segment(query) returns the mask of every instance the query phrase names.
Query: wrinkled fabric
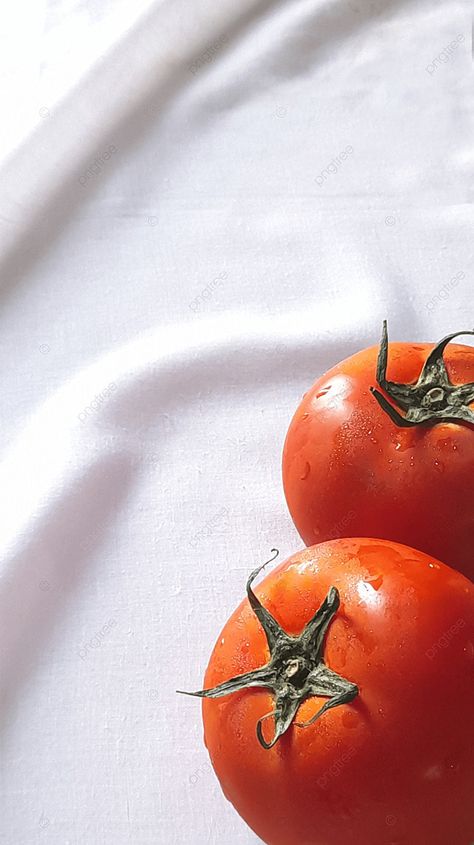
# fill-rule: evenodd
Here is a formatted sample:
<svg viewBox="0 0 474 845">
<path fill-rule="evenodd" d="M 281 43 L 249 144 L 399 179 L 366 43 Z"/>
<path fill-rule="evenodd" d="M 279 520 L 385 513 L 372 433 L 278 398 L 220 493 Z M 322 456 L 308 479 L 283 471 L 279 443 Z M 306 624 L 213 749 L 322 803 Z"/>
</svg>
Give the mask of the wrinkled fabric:
<svg viewBox="0 0 474 845">
<path fill-rule="evenodd" d="M 277 547 L 281 560 L 302 546 L 285 506 L 280 474 L 281 452 L 287 426 L 302 393 L 323 370 L 360 348 L 378 342 L 385 315 L 392 339 L 437 340 L 449 331 L 472 328 L 473 110 L 471 11 L 466 2 L 410 3 L 400 0 L 221 0 L 173 0 L 49 0 L 36 4 L 21 0 L 2 10 L 0 185 L 2 408 L 0 583 L 2 724 L 0 840 L 8 845 L 195 845 L 258 842 L 223 796 L 207 760 L 198 701 L 176 696 L 176 688 L 199 689 L 209 653 L 227 616 L 244 595 L 245 577 Z"/>
</svg>

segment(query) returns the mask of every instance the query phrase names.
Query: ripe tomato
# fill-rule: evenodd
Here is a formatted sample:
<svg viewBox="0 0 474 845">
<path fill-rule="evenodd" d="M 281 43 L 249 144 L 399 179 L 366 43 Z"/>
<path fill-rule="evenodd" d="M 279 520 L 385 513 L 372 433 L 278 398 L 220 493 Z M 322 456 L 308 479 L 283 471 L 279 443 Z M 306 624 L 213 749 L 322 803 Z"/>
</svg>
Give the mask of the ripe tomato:
<svg viewBox="0 0 474 845">
<path fill-rule="evenodd" d="M 388 538 L 421 549 L 474 578 L 474 413 L 469 406 L 474 400 L 474 348 L 449 342 L 454 336 L 445 339 L 436 347 L 428 344 L 388 343 L 385 328 L 381 348 L 372 347 L 348 358 L 321 377 L 303 398 L 290 425 L 283 452 L 283 483 L 288 506 L 297 529 L 307 545 L 338 537 L 351 535 Z M 384 377 L 388 358 L 388 380 Z"/>
<path fill-rule="evenodd" d="M 220 634 L 205 676 L 205 686 L 203 712 L 206 745 L 225 795 L 266 845 L 470 845 L 474 840 L 474 644 L 474 585 L 459 573 L 423 553 L 392 542 L 370 539 L 344 539 L 313 546 L 296 554 L 270 574 L 254 592 L 237 608 Z M 331 708 L 309 727 L 297 726 L 311 720 L 331 694 L 337 697 L 341 687 L 327 680 L 338 677 L 346 691 L 346 702 Z M 272 748 L 273 720 L 264 717 L 277 706 L 276 722 L 281 726 L 297 697 L 303 702 Z M 323 698 L 304 695 L 310 672 L 329 684 Z M 319 609 L 319 619 L 311 641 L 298 636 Z M 319 654 L 319 667 L 304 666 Z M 272 671 L 268 658 L 280 651 Z M 276 699 L 269 678 L 279 691 Z M 255 733 L 258 724 L 264 745 Z"/>
</svg>

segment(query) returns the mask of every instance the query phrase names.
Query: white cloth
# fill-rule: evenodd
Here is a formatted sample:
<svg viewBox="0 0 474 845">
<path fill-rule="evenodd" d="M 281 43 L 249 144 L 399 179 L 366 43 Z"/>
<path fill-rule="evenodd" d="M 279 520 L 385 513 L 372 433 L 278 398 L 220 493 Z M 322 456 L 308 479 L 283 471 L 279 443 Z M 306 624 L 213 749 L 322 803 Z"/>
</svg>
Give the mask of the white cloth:
<svg viewBox="0 0 474 845">
<path fill-rule="evenodd" d="M 219 629 L 244 594 L 245 576 L 277 546 L 283 559 L 302 545 L 285 507 L 280 475 L 281 449 L 287 425 L 302 393 L 320 373 L 346 355 L 379 340 L 382 318 L 388 315 L 391 338 L 436 340 L 449 331 L 472 327 L 473 101 L 470 10 L 466 1 L 409 3 L 395 0 L 220 0 L 88 0 L 17 0 L 2 7 L 0 219 L 2 398 L 0 641 L 3 698 L 0 839 L 8 845 L 192 845 L 256 843 L 257 839 L 226 802 L 206 761 L 199 702 L 176 696 L 175 688 L 197 689 Z"/>
</svg>

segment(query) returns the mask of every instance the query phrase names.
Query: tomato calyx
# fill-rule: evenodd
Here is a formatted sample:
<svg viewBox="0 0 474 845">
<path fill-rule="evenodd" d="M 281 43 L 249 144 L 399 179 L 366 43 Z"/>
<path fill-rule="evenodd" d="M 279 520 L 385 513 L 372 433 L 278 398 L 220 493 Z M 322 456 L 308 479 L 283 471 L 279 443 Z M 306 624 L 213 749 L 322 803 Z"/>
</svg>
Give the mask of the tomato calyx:
<svg viewBox="0 0 474 845">
<path fill-rule="evenodd" d="M 404 384 L 388 381 L 386 377 L 388 354 L 388 339 L 387 320 L 383 321 L 382 338 L 377 361 L 376 378 L 379 385 L 391 399 L 406 413 L 404 417 L 377 388 L 371 386 L 370 390 L 382 408 L 398 426 L 411 427 L 424 423 L 433 424 L 444 422 L 466 422 L 474 424 L 474 413 L 468 406 L 474 402 L 474 382 L 456 386 L 450 380 L 443 357 L 446 346 L 455 338 L 461 335 L 473 335 L 474 331 L 457 332 L 446 336 L 433 348 L 426 361 L 416 384 Z"/>
<path fill-rule="evenodd" d="M 261 603 L 253 591 L 251 584 L 270 560 L 251 573 L 247 583 L 247 593 L 250 604 L 265 633 L 270 653 L 270 660 L 265 666 L 226 681 L 213 688 L 185 694 L 205 698 L 218 698 L 250 687 L 259 687 L 271 689 L 275 697 L 274 709 L 259 720 L 256 726 L 257 738 L 264 749 L 271 749 L 292 724 L 302 729 L 311 725 L 329 709 L 352 701 L 359 693 L 358 687 L 327 667 L 324 661 L 325 636 L 331 622 L 337 613 L 340 603 L 339 592 L 335 587 L 331 587 L 323 603 L 298 637 L 285 632 L 272 615 Z M 294 722 L 299 707 L 307 699 L 315 696 L 329 699 L 310 720 L 304 723 Z M 273 738 L 268 742 L 263 735 L 263 722 L 273 717 L 275 728 Z"/>
</svg>

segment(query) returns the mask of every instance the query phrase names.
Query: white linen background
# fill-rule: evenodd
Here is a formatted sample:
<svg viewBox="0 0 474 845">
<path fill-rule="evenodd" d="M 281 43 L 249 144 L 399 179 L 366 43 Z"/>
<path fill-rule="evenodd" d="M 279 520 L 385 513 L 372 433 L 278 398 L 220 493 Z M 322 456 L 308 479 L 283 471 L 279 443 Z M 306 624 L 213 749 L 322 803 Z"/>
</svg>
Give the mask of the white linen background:
<svg viewBox="0 0 474 845">
<path fill-rule="evenodd" d="M 244 594 L 245 576 L 277 546 L 283 559 L 302 545 L 285 507 L 280 476 L 281 449 L 287 425 L 300 396 L 318 374 L 347 354 L 378 341 L 382 318 L 388 315 L 391 338 L 434 340 L 451 330 L 472 328 L 473 172 L 473 89 L 470 9 L 467 3 L 390 0 L 222 0 L 218 5 L 206 0 L 90 0 L 18 1 L 1 7 L 2 157 L 0 171 L 2 414 L 0 636 L 2 698 L 1 841 L 13 845 L 134 845 L 227 843 L 241 845 L 259 841 L 226 802 L 209 767 L 203 742 L 199 702 L 175 695 L 176 687 L 197 689 L 219 629 Z M 117 151 L 87 181 L 80 177 L 111 144 Z M 348 145 L 354 151 L 318 185 L 316 177 Z M 91 412 L 83 410 L 112 382 L 117 388 Z M 435 57 L 462 35 L 446 60 Z"/>
</svg>

